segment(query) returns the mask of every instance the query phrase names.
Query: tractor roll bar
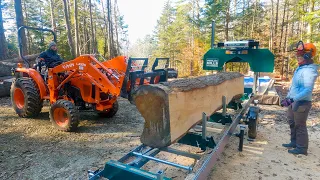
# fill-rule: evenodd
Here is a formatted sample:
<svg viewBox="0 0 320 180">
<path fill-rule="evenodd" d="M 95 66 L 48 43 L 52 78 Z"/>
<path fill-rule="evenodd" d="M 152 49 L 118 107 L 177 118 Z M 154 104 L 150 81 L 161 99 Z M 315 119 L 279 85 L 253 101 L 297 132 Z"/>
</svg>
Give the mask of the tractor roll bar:
<svg viewBox="0 0 320 180">
<path fill-rule="evenodd" d="M 18 38 L 19 50 L 19 54 L 21 58 L 24 62 L 27 68 L 31 67 L 30 66 L 30 63 L 24 56 L 22 51 L 23 47 L 23 46 L 21 38 L 21 31 L 25 29 L 29 29 L 39 31 L 44 31 L 51 32 L 54 38 L 54 42 L 58 42 L 57 41 L 56 35 L 54 31 L 50 29 L 38 28 L 26 26 L 20 26 L 18 29 Z"/>
</svg>

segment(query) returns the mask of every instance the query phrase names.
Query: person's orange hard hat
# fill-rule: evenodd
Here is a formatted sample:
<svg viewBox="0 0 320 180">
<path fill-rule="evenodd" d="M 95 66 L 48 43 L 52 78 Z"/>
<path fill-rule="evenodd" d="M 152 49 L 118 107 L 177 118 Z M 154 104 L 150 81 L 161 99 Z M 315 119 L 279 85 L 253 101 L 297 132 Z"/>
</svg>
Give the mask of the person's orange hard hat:
<svg viewBox="0 0 320 180">
<path fill-rule="evenodd" d="M 297 52 L 297 56 L 302 56 L 306 59 L 310 59 L 316 55 L 316 46 L 312 43 L 304 43 L 301 41 L 300 40 L 297 44 L 297 49 L 296 47 Z"/>
<path fill-rule="evenodd" d="M 316 54 L 316 46 L 312 43 L 305 43 L 304 46 L 304 51 L 307 53 L 311 53 L 311 54 L 313 58 Z"/>
</svg>

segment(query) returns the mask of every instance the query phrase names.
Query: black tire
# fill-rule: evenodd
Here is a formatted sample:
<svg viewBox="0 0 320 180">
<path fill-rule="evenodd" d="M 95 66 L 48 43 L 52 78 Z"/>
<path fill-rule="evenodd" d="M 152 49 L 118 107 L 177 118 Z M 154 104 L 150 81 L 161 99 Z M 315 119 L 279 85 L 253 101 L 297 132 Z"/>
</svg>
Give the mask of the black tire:
<svg viewBox="0 0 320 180">
<path fill-rule="evenodd" d="M 12 82 L 12 84 L 10 92 L 11 100 L 13 108 L 20 117 L 29 118 L 38 116 L 41 111 L 43 105 L 43 101 L 40 97 L 40 93 L 38 88 L 32 79 L 28 78 L 19 78 Z"/>
<path fill-rule="evenodd" d="M 100 112 L 98 113 L 100 117 L 108 118 L 112 118 L 117 112 L 119 107 L 118 102 L 119 101 L 115 101 L 112 108 L 106 111 L 102 112 Z"/>
<path fill-rule="evenodd" d="M 50 111 L 50 120 L 55 128 L 59 129 L 59 130 L 67 132 L 76 130 L 78 126 L 79 122 L 79 118 L 78 111 L 75 107 L 73 103 L 69 101 L 65 100 L 59 100 L 52 104 L 49 113 Z"/>
</svg>

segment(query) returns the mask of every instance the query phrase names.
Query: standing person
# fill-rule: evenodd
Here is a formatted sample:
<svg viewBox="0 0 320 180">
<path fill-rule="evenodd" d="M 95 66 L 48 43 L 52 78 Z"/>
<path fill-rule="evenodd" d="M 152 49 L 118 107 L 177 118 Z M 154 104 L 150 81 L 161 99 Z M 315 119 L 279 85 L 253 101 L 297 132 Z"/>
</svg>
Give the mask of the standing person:
<svg viewBox="0 0 320 180">
<path fill-rule="evenodd" d="M 313 64 L 313 58 L 316 54 L 316 47 L 311 43 L 302 44 L 304 43 L 300 40 L 297 45 L 297 50 L 296 54 L 299 66 L 295 71 L 292 79 L 292 83 L 289 92 L 287 96 L 281 103 L 282 106 L 288 107 L 287 116 L 290 128 L 291 134 L 290 139 L 290 143 L 281 145 L 287 148 L 295 148 L 287 151 L 292 154 L 302 154 L 307 155 L 308 145 L 308 134 L 306 124 L 309 112 L 311 108 L 312 94 L 313 88 L 318 75 L 318 65 Z"/>
<path fill-rule="evenodd" d="M 57 50 L 57 46 L 55 42 L 53 41 L 49 43 L 48 50 L 47 50 L 41 53 L 39 56 L 40 59 L 44 60 L 44 61 L 49 68 L 52 68 L 56 66 L 61 64 L 61 63 L 65 61 L 58 55 Z"/>
</svg>

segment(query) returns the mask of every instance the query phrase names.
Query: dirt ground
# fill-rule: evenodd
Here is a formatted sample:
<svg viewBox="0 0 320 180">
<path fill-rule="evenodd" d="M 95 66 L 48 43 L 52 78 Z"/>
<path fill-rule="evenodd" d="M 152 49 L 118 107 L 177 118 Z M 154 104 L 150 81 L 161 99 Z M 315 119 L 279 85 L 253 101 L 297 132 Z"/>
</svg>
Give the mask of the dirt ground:
<svg viewBox="0 0 320 180">
<path fill-rule="evenodd" d="M 28 119 L 18 118 L 11 107 L 10 98 L 0 98 L 0 179 L 87 179 L 87 170 L 102 168 L 109 159 L 117 160 L 126 154 L 133 148 L 140 144 L 139 136 L 143 128 L 143 119 L 134 106 L 124 99 L 119 100 L 120 109 L 116 116 L 110 119 L 99 119 L 95 113 L 81 113 L 81 121 L 78 132 L 68 133 L 60 132 L 53 128 L 49 119 L 48 106 L 44 107 L 40 116 L 36 119 Z M 274 106 L 259 105 L 263 111 L 261 112 L 257 139 L 253 142 L 245 141 L 244 152 L 237 152 L 238 139 L 233 136 L 208 179 L 229 180 L 235 180 L 244 179 L 248 180 L 265 179 L 277 179 L 281 180 L 288 179 L 320 179 L 320 85 L 316 86 L 314 93 L 314 101 L 308 122 L 310 145 L 308 156 L 301 155 L 295 156 L 287 153 L 287 149 L 283 148 L 281 144 L 289 141 L 289 128 L 286 123 L 285 108 Z M 165 170 L 166 176 L 176 179 L 184 179 L 186 171 L 152 162 L 145 165 L 144 169 L 152 171 Z M 189 165 L 193 163 L 191 159 L 172 155 L 165 153 L 159 153 L 158 157 L 185 165 Z M 198 151 L 192 148 L 177 144 L 172 147 L 191 152 Z M 284 89 L 278 87 L 280 95 L 285 95 L 288 84 L 284 84 Z"/>
</svg>

